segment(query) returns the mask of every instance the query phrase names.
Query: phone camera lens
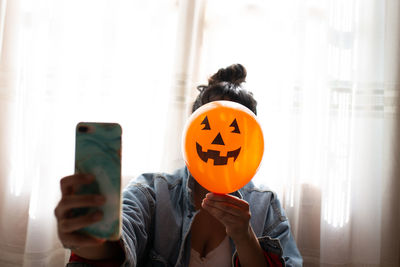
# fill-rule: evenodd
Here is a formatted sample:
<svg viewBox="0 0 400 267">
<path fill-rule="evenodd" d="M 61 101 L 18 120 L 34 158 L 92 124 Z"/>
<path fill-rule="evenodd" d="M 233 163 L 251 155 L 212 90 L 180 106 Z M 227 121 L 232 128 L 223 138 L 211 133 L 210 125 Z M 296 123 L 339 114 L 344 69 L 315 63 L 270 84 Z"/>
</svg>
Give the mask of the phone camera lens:
<svg viewBox="0 0 400 267">
<path fill-rule="evenodd" d="M 89 128 L 86 126 L 80 126 L 78 129 L 78 131 L 84 133 L 88 132 Z"/>
</svg>

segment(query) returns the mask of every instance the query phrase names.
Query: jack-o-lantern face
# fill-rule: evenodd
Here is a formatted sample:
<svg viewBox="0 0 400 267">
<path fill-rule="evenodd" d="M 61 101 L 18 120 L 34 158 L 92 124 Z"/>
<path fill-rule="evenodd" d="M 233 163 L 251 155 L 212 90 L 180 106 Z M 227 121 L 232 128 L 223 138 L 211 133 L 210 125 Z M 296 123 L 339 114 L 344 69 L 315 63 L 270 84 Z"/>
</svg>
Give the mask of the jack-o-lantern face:
<svg viewBox="0 0 400 267">
<path fill-rule="evenodd" d="M 210 191 L 217 193 L 229 193 L 239 189 L 249 182 L 256 172 L 261 161 L 264 147 L 261 128 L 254 114 L 245 107 L 240 104 L 229 101 L 214 101 L 203 106 L 196 110 L 189 119 L 186 125 L 183 136 L 183 153 L 187 167 L 198 183 Z"/>
<path fill-rule="evenodd" d="M 215 149 L 208 149 L 205 151 L 203 151 L 203 147 L 196 141 L 196 149 L 197 153 L 201 160 L 205 161 L 206 163 L 209 159 L 213 160 L 213 165 L 226 165 L 229 158 L 233 158 L 233 161 L 235 161 L 240 153 L 241 147 L 239 147 L 233 150 L 229 150 L 229 144 L 225 145 L 224 139 L 221 134 L 222 129 L 217 129 L 218 133 L 211 143 L 211 145 L 215 145 Z M 237 122 L 236 117 L 229 126 L 233 128 L 232 132 L 226 131 L 226 134 L 241 134 Z M 201 124 L 205 126 L 200 130 L 212 131 L 207 115 L 205 117 Z M 230 138 L 230 140 L 233 144 L 238 142 L 235 142 L 234 138 Z M 220 152 L 226 152 L 226 156 L 222 156 Z M 225 150 L 225 146 L 228 147 L 227 151 L 222 151 Z"/>
</svg>

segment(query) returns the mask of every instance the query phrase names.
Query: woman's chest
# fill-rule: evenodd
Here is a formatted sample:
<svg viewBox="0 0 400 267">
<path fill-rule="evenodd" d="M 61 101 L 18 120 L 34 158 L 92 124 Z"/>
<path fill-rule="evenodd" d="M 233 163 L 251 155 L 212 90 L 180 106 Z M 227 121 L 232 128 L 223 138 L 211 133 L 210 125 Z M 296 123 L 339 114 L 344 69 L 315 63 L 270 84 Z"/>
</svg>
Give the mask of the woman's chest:
<svg viewBox="0 0 400 267">
<path fill-rule="evenodd" d="M 218 247 L 224 239 L 226 235 L 225 227 L 216 219 L 208 213 L 202 210 L 195 216 L 195 217 L 191 227 L 191 248 L 195 250 L 199 253 L 201 257 L 205 257 L 208 253 Z"/>
</svg>

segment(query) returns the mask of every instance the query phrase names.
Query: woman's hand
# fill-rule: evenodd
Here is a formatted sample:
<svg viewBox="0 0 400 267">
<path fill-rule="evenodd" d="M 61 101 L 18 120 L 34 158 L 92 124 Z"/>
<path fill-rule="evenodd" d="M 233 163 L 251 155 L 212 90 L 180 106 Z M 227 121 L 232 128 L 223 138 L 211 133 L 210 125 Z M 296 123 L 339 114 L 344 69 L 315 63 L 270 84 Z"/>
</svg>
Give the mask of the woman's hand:
<svg viewBox="0 0 400 267">
<path fill-rule="evenodd" d="M 252 230 L 249 223 L 251 216 L 249 208 L 249 204 L 244 200 L 242 200 L 234 196 L 217 194 L 212 193 L 208 193 L 203 200 L 202 204 L 202 208 L 208 212 L 216 218 L 225 226 L 227 235 L 229 235 L 235 243 L 239 243 L 243 241 L 248 240 L 252 237 Z"/>
<path fill-rule="evenodd" d="M 55 215 L 57 220 L 58 236 L 64 247 L 74 250 L 80 248 L 100 246 L 105 240 L 98 239 L 77 233 L 76 231 L 101 220 L 103 215 L 100 211 L 94 213 L 72 218 L 70 215 L 73 208 L 94 207 L 99 207 L 105 203 L 105 197 L 98 195 L 76 195 L 74 194 L 80 186 L 94 182 L 94 177 L 90 175 L 75 174 L 75 175 L 65 177 L 61 179 L 60 183 L 62 195 L 61 199 L 55 209 Z"/>
<path fill-rule="evenodd" d="M 253 230 L 249 224 L 251 216 L 248 203 L 234 196 L 228 195 L 221 195 L 212 193 L 208 193 L 203 200 L 202 205 L 203 209 L 207 211 L 221 222 L 225 226 L 227 235 L 229 235 L 235 243 L 240 262 L 240 266 L 245 267 L 268 266 L 262 249 Z"/>
</svg>

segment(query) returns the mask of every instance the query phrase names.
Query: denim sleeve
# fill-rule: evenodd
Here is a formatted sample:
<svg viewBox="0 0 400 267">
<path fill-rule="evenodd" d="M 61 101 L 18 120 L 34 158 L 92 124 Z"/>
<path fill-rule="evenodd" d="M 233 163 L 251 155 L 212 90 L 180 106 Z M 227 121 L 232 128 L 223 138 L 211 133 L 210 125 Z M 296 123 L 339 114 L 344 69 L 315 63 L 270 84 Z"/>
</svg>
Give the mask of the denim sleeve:
<svg viewBox="0 0 400 267">
<path fill-rule="evenodd" d="M 155 208 L 155 197 L 154 192 L 150 187 L 139 184 L 132 184 L 125 189 L 123 193 L 122 233 L 121 237 L 125 255 L 125 261 L 122 266 L 136 266 L 144 259 L 149 240 L 151 240 L 151 229 L 153 221 L 153 217 Z"/>
<path fill-rule="evenodd" d="M 276 196 L 276 194 L 272 194 L 270 205 L 267 212 L 267 218 L 265 226 L 264 231 L 263 237 L 259 238 L 260 245 L 265 251 L 270 252 L 277 254 L 281 256 L 286 266 L 302 266 L 302 258 L 298 249 L 295 241 L 291 232 L 290 225 L 288 220 L 282 207 L 281 206 L 280 202 Z"/>
</svg>

